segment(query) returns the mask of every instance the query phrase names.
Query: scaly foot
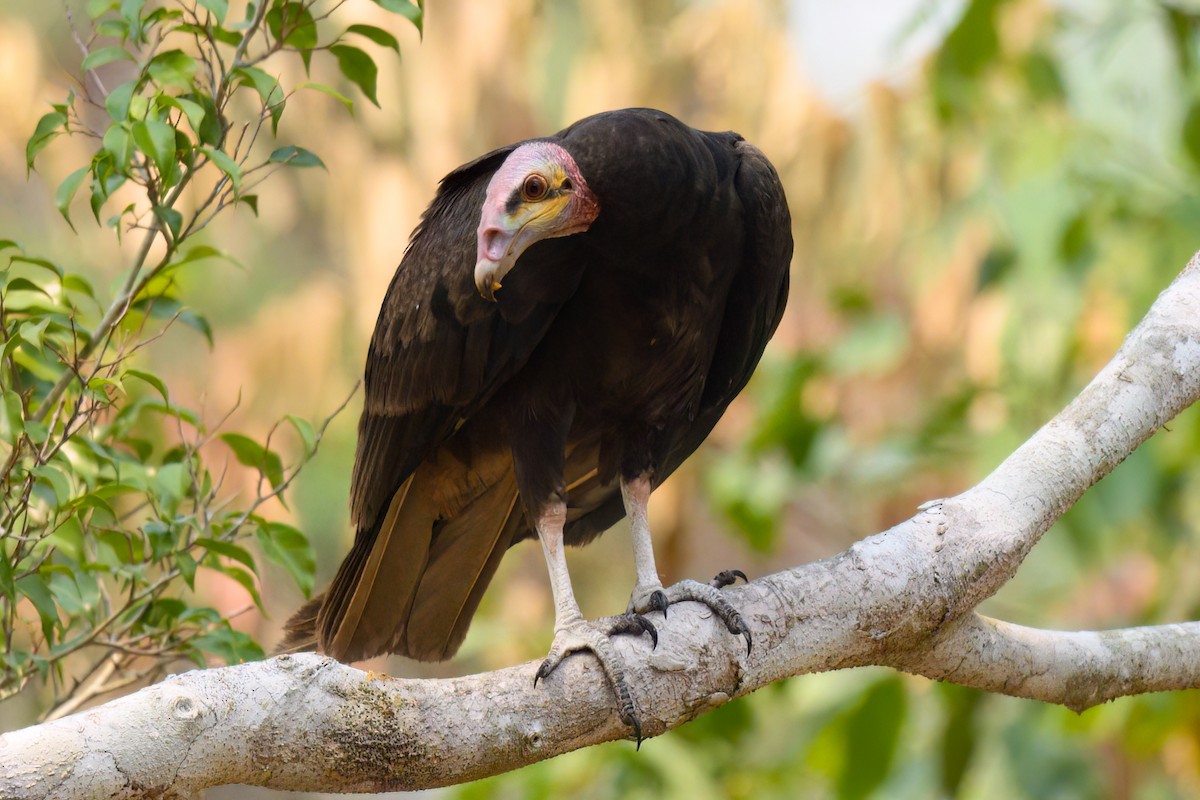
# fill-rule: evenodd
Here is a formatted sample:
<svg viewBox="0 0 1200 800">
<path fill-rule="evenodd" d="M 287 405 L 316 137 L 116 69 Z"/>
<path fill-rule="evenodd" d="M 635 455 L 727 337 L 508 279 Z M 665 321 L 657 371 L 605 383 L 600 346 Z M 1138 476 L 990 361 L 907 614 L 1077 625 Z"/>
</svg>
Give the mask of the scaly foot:
<svg viewBox="0 0 1200 800">
<path fill-rule="evenodd" d="M 726 570 L 716 575 L 708 585 L 694 580 L 686 579 L 666 589 L 664 598 L 671 604 L 688 600 L 701 603 L 709 607 L 725 625 L 731 634 L 744 636 L 747 646 L 747 656 L 752 650 L 752 636 L 748 625 L 738 611 L 724 596 L 719 590 L 724 587 L 735 583 L 738 578 L 747 581 L 746 575 L 739 570 Z"/>
<path fill-rule="evenodd" d="M 556 630 L 550 651 L 535 674 L 534 685 L 549 676 L 569 654 L 585 650 L 592 652 L 598 659 L 617 697 L 621 719 L 635 731 L 638 749 L 642 740 L 642 730 L 625 673 L 624 663 L 613 647 L 609 636 L 650 634 L 653 645 L 657 646 L 657 631 L 651 623 L 639 614 L 627 614 L 590 621 L 578 619 Z"/>
<path fill-rule="evenodd" d="M 630 600 L 629 613 L 645 614 L 660 610 L 666 618 L 669 604 L 689 600 L 699 602 L 709 607 L 722 621 L 730 632 L 744 637 L 747 644 L 747 654 L 751 653 L 752 639 L 749 627 L 736 609 L 720 592 L 721 588 L 734 584 L 739 579 L 748 582 L 746 575 L 740 570 L 733 569 L 720 572 L 708 585 L 692 580 L 684 580 L 664 590 L 661 586 L 636 586 Z"/>
</svg>

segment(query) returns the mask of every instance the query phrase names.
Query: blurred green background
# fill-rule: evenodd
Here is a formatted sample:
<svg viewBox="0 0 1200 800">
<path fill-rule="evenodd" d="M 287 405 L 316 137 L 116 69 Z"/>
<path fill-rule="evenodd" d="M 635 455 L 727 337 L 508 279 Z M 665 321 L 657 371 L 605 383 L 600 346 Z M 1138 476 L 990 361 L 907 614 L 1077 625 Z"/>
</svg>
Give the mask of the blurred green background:
<svg viewBox="0 0 1200 800">
<path fill-rule="evenodd" d="M 656 493 L 651 512 L 660 569 L 668 582 L 737 565 L 755 576 L 828 555 L 913 514 L 918 503 L 968 488 L 1064 405 L 1112 355 L 1125 335 L 1200 244 L 1200 3 L 1141 0 L 739 1 L 427 0 L 425 38 L 364 0 L 352 0 L 337 13 L 389 27 L 402 41 L 403 61 L 381 54 L 380 109 L 358 102 L 353 117 L 324 95 L 295 96 L 279 136 L 317 151 L 329 169 L 284 172 L 262 187 L 257 218 L 243 210 L 220 218 L 206 237 L 241 261 L 194 272 L 184 297 L 215 326 L 215 345 L 176 325 L 146 355 L 173 388 L 215 420 L 236 406 L 231 425 L 263 434 L 284 413 L 318 417 L 331 413 L 358 378 L 380 300 L 410 232 L 442 174 L 490 147 L 554 130 L 595 111 L 634 105 L 659 106 L 701 129 L 736 129 L 767 152 L 784 177 L 795 225 L 796 252 L 789 310 L 752 383 L 698 454 Z M 618 742 L 432 796 L 455 798 L 997 798 L 1184 798 L 1200 796 L 1200 703 L 1192 692 L 1123 699 L 1082 714 L 876 669 L 792 678 L 642 746 Z M 1026 625 L 1103 628 L 1200 618 L 1200 423 L 1192 409 L 1143 447 L 1067 514 L 984 612 Z M 23 145 L 48 103 L 60 101 L 81 58 L 64 11 L 81 5 L 0 0 L 0 231 L 105 285 L 129 260 L 129 248 L 86 222 L 74 237 L 53 206 L 54 186 L 89 155 L 88 142 L 62 139 L 47 150 L 27 182 Z M 397 675 L 444 676 L 486 670 L 545 655 L 554 616 L 541 553 L 524 545 L 509 554 L 457 659 L 433 666 L 379 658 L 368 665 Z M 290 518 L 315 541 L 321 581 L 330 578 L 350 540 L 346 503 L 358 397 L 340 417 L 279 518 Z M 624 608 L 634 575 L 624 525 L 570 558 L 581 605 L 593 617 Z M 245 614 L 236 623 L 270 645 L 299 596 L 285 576 L 268 572 L 262 589 L 270 617 Z M 247 605 L 243 588 L 214 574 L 196 588 L 225 612 Z M 275 796 L 238 787 L 209 793 L 214 798 Z"/>
</svg>

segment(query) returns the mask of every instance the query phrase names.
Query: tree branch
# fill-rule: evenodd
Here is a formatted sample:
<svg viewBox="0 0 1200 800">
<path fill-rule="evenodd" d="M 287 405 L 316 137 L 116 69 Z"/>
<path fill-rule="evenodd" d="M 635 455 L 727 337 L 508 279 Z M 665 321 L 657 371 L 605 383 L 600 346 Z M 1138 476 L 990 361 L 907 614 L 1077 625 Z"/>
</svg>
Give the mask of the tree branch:
<svg viewBox="0 0 1200 800">
<path fill-rule="evenodd" d="M 892 665 L 907 671 L 1003 694 L 1058 703 L 1078 712 L 1115 698 L 1149 692 L 1200 687 L 1200 623 L 1195 622 L 1097 632 L 1050 631 L 1017 625 L 973 614 L 962 623 L 946 631 L 923 653 L 913 651 L 911 660 L 900 660 Z"/>
<path fill-rule="evenodd" d="M 681 603 L 659 625 L 659 646 L 621 636 L 613 643 L 627 663 L 646 736 L 657 736 L 731 700 L 784 677 L 855 666 L 884 665 L 995 692 L 1059 703 L 1077 710 L 1126 694 L 1200 686 L 1200 622 L 1098 633 L 1037 630 L 981 617 L 973 609 L 1010 579 L 1039 538 L 1081 495 L 1171 418 L 1200 398 L 1200 253 L 1156 302 L 1107 367 L 1069 405 L 977 486 L 954 498 L 926 504 L 914 517 L 835 556 L 726 590 L 753 629 L 755 646 L 751 655 L 701 605 Z M 632 735 L 620 721 L 602 670 L 586 654 L 568 659 L 540 688 L 532 686 L 537 661 L 490 673 L 446 680 L 397 680 L 362 672 L 319 656 L 304 653 L 246 665 L 188 673 L 90 711 L 0 736 L 0 796 L 17 798 L 186 797 L 207 786 L 236 783 L 315 791 L 372 791 L 436 787 L 497 774 L 574 749 Z"/>
</svg>

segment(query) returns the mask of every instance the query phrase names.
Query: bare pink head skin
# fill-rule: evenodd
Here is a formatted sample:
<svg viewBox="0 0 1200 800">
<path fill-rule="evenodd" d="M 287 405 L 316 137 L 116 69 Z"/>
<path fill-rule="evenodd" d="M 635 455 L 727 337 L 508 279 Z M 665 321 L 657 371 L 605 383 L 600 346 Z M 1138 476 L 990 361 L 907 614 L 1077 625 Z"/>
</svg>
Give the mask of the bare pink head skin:
<svg viewBox="0 0 1200 800">
<path fill-rule="evenodd" d="M 599 214 L 599 204 L 580 172 L 573 158 L 563 147 L 549 141 L 535 141 L 518 146 L 506 159 L 489 182 L 477 233 L 477 261 L 474 272 L 475 283 L 483 298 L 493 302 L 502 281 L 524 251 L 532 244 L 543 239 L 567 236 L 586 231 Z"/>
</svg>

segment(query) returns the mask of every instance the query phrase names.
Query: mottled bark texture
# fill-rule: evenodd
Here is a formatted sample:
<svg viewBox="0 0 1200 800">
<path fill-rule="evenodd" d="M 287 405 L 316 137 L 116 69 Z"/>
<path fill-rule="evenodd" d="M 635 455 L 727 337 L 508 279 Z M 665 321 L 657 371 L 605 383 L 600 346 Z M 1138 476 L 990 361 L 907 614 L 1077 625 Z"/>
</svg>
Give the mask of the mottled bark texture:
<svg viewBox="0 0 1200 800">
<path fill-rule="evenodd" d="M 1063 511 L 1166 422 L 1200 398 L 1200 254 L 1159 298 L 1108 366 L 1069 405 L 977 486 L 957 497 L 931 502 L 905 523 L 859 542 L 842 554 L 725 590 L 754 630 L 754 651 L 747 656 L 743 639 L 729 635 L 705 608 L 689 602 L 673 607 L 653 652 L 647 639 L 619 638 L 613 644 L 627 660 L 645 734 L 657 735 L 763 685 L 790 676 L 854 666 L 882 665 L 996 692 L 1058 703 L 1079 710 L 1122 695 L 1200 686 L 1200 623 L 1187 623 L 1102 632 L 1063 632 L 1032 629 L 982 617 L 973 609 L 1011 578 L 1026 554 Z M 444 680 L 397 680 L 362 672 L 319 656 L 307 654 L 177 676 L 125 698 L 60 720 L 0 736 L 0 798 L 189 797 L 207 786 L 236 783 L 321 791 L 372 791 L 440 786 L 492 775 L 591 744 L 629 737 L 602 672 L 587 654 L 570 658 L 541 687 L 532 686 L 537 661 L 487 674 Z"/>
</svg>

